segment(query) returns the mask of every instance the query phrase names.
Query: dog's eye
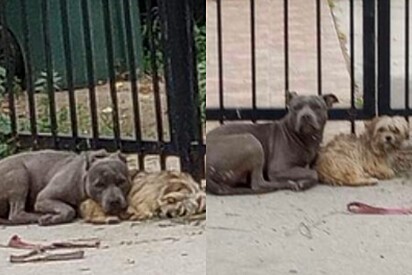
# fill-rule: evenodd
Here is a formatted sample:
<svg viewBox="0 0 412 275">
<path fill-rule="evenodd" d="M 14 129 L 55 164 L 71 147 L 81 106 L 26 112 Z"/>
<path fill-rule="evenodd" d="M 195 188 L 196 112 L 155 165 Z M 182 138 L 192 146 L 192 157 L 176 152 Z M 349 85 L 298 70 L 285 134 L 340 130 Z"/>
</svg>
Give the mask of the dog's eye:
<svg viewBox="0 0 412 275">
<path fill-rule="evenodd" d="M 292 109 L 296 111 L 302 109 L 303 105 L 301 104 L 297 104 L 293 106 L 292 105 Z"/>
<path fill-rule="evenodd" d="M 119 186 L 121 186 L 125 184 L 126 182 L 123 180 L 119 181 L 118 181 L 116 185 Z"/>
<path fill-rule="evenodd" d="M 379 128 L 378 131 L 380 133 L 384 132 L 386 130 L 383 128 Z"/>
<path fill-rule="evenodd" d="M 396 134 L 399 134 L 400 132 L 401 131 L 397 128 L 396 128 L 392 131 Z"/>
<path fill-rule="evenodd" d="M 103 189 L 105 186 L 106 185 L 102 182 L 97 182 L 95 185 L 96 189 L 97 188 Z"/>
<path fill-rule="evenodd" d="M 312 109 L 317 110 L 318 110 L 322 107 L 320 105 L 316 104 L 314 105 L 312 105 Z"/>
</svg>

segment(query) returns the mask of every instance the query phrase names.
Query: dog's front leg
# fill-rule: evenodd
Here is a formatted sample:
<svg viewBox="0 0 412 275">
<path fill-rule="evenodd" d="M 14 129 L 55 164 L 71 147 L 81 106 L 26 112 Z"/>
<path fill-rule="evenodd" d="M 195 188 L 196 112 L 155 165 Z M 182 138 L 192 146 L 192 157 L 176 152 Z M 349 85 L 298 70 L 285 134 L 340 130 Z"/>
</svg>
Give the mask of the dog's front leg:
<svg viewBox="0 0 412 275">
<path fill-rule="evenodd" d="M 39 212 L 44 213 L 38 220 L 39 224 L 43 226 L 59 224 L 66 223 L 72 221 L 76 216 L 76 211 L 69 205 L 65 203 L 58 200 L 50 199 L 39 199 L 35 204 L 35 210 Z"/>
</svg>

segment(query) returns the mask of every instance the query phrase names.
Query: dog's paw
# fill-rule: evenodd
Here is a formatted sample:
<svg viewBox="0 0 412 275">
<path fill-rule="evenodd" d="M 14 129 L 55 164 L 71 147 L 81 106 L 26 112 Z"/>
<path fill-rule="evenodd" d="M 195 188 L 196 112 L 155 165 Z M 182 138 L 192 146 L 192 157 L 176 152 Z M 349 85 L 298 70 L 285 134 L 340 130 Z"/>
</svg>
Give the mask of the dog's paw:
<svg viewBox="0 0 412 275">
<path fill-rule="evenodd" d="M 316 183 L 316 182 L 312 180 L 302 180 L 294 181 L 290 180 L 288 181 L 289 187 L 290 189 L 294 191 L 302 191 L 310 188 L 317 184 Z"/>
<path fill-rule="evenodd" d="M 105 219 L 105 223 L 109 225 L 112 224 L 119 224 L 121 220 L 118 217 L 114 216 L 109 216 L 111 217 L 108 217 Z"/>
<path fill-rule="evenodd" d="M 366 178 L 363 183 L 362 185 L 369 185 L 369 186 L 373 185 L 377 185 L 379 181 L 379 179 L 375 178 Z"/>
<path fill-rule="evenodd" d="M 382 171 L 378 171 L 380 172 L 376 173 L 376 177 L 381 180 L 385 180 L 394 178 L 395 176 L 395 172 L 392 170 L 384 170 Z"/>
<path fill-rule="evenodd" d="M 38 224 L 41 226 L 46 226 L 54 224 L 54 215 L 50 214 L 44 214 L 46 215 L 42 215 L 38 220 Z"/>
</svg>

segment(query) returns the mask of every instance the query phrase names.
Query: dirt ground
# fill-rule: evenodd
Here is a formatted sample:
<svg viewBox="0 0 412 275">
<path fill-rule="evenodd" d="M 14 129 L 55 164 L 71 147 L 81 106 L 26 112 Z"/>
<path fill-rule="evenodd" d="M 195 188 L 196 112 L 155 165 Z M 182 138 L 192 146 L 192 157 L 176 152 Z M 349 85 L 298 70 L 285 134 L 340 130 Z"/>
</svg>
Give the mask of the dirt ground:
<svg viewBox="0 0 412 275">
<path fill-rule="evenodd" d="M 25 253 L 25 251 L 4 248 L 0 248 L 0 274 L 26 275 L 83 274 L 120 274 L 124 275 L 131 274 L 142 274 L 153 275 L 176 274 L 194 275 L 205 274 L 206 270 L 205 254 L 206 250 L 205 224 L 195 225 L 178 224 L 166 221 L 147 223 L 125 223 L 117 225 L 98 226 L 85 224 L 80 222 L 71 224 L 51 227 L 27 226 L 0 228 L 0 244 L 6 244 L 11 236 L 17 234 L 27 241 L 46 243 L 58 240 L 64 240 L 96 237 L 101 240 L 101 247 L 97 249 L 86 249 L 85 259 L 76 261 L 18 264 L 11 264 L 8 260 L 10 254 L 18 254 Z"/>
</svg>

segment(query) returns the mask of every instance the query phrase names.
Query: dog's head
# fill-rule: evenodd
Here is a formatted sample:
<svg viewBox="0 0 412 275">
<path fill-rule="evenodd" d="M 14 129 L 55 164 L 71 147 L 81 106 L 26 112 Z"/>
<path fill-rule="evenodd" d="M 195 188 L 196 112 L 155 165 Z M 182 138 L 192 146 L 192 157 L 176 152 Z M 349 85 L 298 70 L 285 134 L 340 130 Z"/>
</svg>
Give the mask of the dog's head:
<svg viewBox="0 0 412 275">
<path fill-rule="evenodd" d="M 288 109 L 288 119 L 289 125 L 296 133 L 304 135 L 311 135 L 317 133 L 322 133 L 326 122 L 328 118 L 328 111 L 338 100 L 336 96 L 332 94 L 327 94 L 319 96 L 315 95 L 300 96 L 295 92 L 288 92 L 286 100 Z"/>
<path fill-rule="evenodd" d="M 394 117 L 384 116 L 380 116 L 382 117 L 377 117 L 370 121 L 365 123 L 366 132 L 368 136 L 371 145 L 375 151 L 384 152 L 390 152 L 401 148 L 404 144 L 409 138 L 409 129 L 408 122 L 404 118 L 396 116 Z"/>
<path fill-rule="evenodd" d="M 87 196 L 100 204 L 106 214 L 112 215 L 116 215 L 124 211 L 128 206 L 126 198 L 131 186 L 131 180 L 128 171 L 127 162 L 124 156 L 119 153 L 110 154 L 99 151 L 89 153 L 87 157 L 87 161 L 85 184 L 85 189 Z"/>
</svg>

